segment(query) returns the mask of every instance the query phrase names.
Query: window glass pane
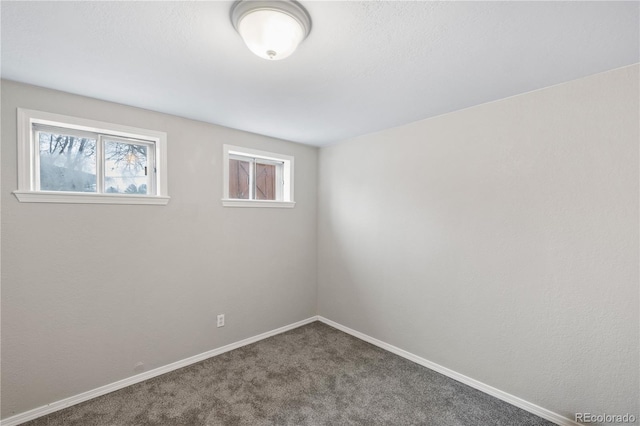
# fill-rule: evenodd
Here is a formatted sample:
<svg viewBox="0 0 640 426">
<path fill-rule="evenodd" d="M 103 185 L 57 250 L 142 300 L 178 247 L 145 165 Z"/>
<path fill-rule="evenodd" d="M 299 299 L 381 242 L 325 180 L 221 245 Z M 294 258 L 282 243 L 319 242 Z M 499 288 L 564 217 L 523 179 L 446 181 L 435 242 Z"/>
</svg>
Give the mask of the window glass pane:
<svg viewBox="0 0 640 426">
<path fill-rule="evenodd" d="M 255 189 L 256 199 L 261 200 L 276 200 L 276 195 L 275 185 L 276 181 L 276 166 L 269 164 L 262 164 L 256 161 L 255 182 Z"/>
<path fill-rule="evenodd" d="M 105 153 L 105 193 L 112 193 L 139 194 L 149 194 L 151 189 L 150 184 L 151 171 L 148 165 L 148 151 L 149 147 L 146 145 L 139 145 L 105 139 L 104 145 Z"/>
<path fill-rule="evenodd" d="M 96 192 L 96 139 L 91 138 L 44 132 L 37 132 L 39 145 L 40 175 L 40 190 L 47 191 Z"/>
<path fill-rule="evenodd" d="M 250 195 L 250 171 L 251 163 L 248 161 L 229 159 L 229 198 L 234 199 L 249 199 Z"/>
</svg>

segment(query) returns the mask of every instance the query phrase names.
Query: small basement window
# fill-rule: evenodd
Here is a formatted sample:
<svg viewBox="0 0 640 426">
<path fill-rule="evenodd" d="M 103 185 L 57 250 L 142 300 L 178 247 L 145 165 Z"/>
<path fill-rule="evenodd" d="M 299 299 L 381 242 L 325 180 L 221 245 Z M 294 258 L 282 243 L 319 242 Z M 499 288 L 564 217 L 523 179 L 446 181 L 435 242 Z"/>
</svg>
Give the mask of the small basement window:
<svg viewBox="0 0 640 426">
<path fill-rule="evenodd" d="M 166 141 L 165 133 L 32 110 L 18 109 L 18 190 L 13 192 L 20 202 L 142 204 L 167 204 Z"/>
<path fill-rule="evenodd" d="M 290 156 L 228 145 L 223 146 L 223 205 L 227 207 L 277 207 L 292 208 L 295 204 L 293 197 L 293 170 L 294 158 Z"/>
</svg>

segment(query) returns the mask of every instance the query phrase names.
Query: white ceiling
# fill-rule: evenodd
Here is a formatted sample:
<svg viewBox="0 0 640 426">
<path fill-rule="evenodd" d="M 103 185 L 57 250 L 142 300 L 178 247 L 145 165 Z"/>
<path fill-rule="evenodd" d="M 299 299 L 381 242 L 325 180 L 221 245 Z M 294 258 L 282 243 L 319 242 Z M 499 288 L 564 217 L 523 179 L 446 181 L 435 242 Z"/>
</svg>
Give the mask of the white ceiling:
<svg viewBox="0 0 640 426">
<path fill-rule="evenodd" d="M 419 2 L 302 1 L 314 21 L 310 35 L 290 58 L 272 63 L 251 54 L 235 31 L 228 18 L 232 1 L 206 2 L 6 2 L 1 3 L 1 53 L 3 78 L 154 110 L 308 144 L 324 145 L 349 138 L 639 62 L 639 2 Z"/>
</svg>

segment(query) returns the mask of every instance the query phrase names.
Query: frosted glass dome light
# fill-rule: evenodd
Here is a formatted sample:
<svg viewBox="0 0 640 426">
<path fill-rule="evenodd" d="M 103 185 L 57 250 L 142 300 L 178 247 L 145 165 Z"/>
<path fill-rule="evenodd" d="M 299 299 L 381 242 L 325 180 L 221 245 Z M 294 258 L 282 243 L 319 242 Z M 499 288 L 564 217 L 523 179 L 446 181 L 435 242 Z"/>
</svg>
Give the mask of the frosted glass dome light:
<svg viewBox="0 0 640 426">
<path fill-rule="evenodd" d="M 305 9 L 296 2 L 291 0 L 269 1 L 247 0 L 241 0 L 235 2 L 232 8 L 231 15 L 232 23 L 250 50 L 259 57 L 270 60 L 279 60 L 290 56 L 309 33 L 311 25 L 311 21 Z"/>
</svg>

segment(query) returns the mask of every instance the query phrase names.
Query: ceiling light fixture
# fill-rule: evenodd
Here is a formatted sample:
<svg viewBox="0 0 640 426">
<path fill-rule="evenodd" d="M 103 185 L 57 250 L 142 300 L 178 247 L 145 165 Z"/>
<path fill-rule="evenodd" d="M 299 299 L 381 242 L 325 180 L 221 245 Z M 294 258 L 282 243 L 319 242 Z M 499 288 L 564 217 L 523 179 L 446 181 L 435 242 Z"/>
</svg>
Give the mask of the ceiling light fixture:
<svg viewBox="0 0 640 426">
<path fill-rule="evenodd" d="M 272 1 L 252 0 L 238 0 L 233 5 L 231 11 L 231 21 L 249 49 L 259 57 L 270 60 L 279 60 L 290 56 L 307 36 L 311 28 L 311 20 L 307 11 L 297 2 L 293 0 L 276 0 Z"/>
</svg>

